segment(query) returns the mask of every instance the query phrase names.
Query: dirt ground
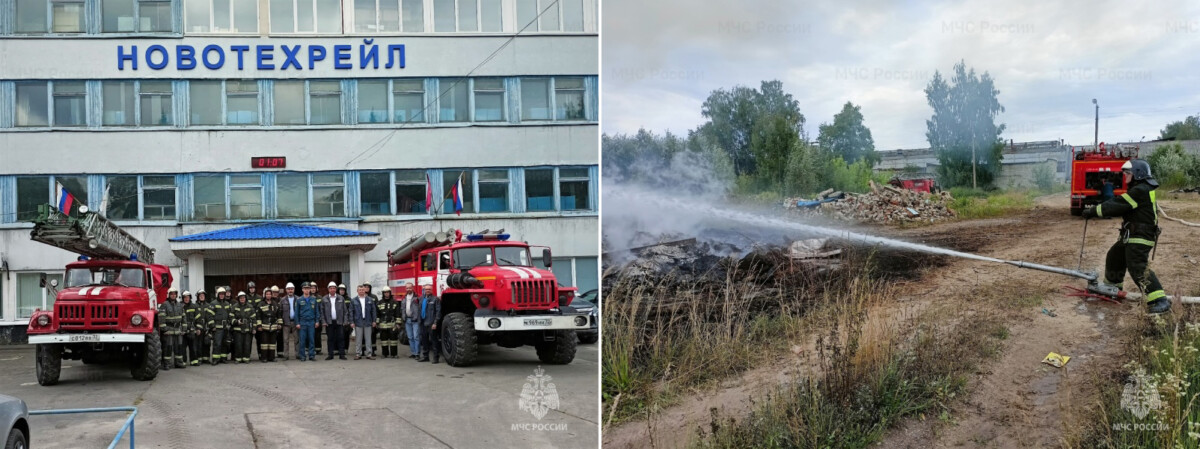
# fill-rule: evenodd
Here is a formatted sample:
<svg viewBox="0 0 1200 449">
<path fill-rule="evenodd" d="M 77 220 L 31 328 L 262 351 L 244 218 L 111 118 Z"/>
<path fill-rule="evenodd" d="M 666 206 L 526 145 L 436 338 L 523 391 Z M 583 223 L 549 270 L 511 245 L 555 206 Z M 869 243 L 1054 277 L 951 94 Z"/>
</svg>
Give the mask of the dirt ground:
<svg viewBox="0 0 1200 449">
<path fill-rule="evenodd" d="M 943 266 L 923 269 L 921 279 L 900 284 L 901 296 L 894 313 L 909 314 L 933 308 L 945 311 L 946 320 L 963 313 L 995 313 L 1010 331 L 999 357 L 984 362 L 968 383 L 968 395 L 955 403 L 948 419 L 911 419 L 889 432 L 880 447 L 1056 447 L 1088 407 L 1095 407 L 1099 382 L 1110 381 L 1108 375 L 1126 362 L 1121 330 L 1145 320 L 1144 305 L 1139 300 L 1120 304 L 1086 301 L 1064 295 L 1063 285 L 1084 286 L 1083 280 L 1006 265 L 955 258 Z M 987 256 L 1075 269 L 1078 265 L 1084 220 L 1069 215 L 1066 193 L 1039 198 L 1033 211 L 1003 218 L 952 222 L 905 230 L 877 228 L 866 231 L 917 242 L 949 246 Z M 710 422 L 713 408 L 728 416 L 742 416 L 752 409 L 755 399 L 805 370 L 800 358 L 783 356 L 777 364 L 755 368 L 708 391 L 701 391 L 646 419 L 604 429 L 605 448 L 648 447 L 683 447 Z M 1168 294 L 1200 295 L 1200 229 L 1165 220 L 1153 265 Z M 1115 241 L 1120 220 L 1090 220 L 1082 269 L 1101 271 L 1108 247 Z M 1174 217 L 1193 217 L 1200 213 L 1200 194 L 1164 195 L 1160 202 Z M 1073 357 L 1065 368 L 1058 369 L 1040 362 L 1051 351 Z M 1011 296 L 1013 303 L 995 299 Z"/>
</svg>

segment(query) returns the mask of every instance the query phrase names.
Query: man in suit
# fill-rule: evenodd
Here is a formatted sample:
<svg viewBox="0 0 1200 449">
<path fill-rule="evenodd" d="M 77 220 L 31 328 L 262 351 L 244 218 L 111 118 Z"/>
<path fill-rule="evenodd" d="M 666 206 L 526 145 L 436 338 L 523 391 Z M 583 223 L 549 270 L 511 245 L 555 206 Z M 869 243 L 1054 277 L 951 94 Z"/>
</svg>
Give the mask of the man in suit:
<svg viewBox="0 0 1200 449">
<path fill-rule="evenodd" d="M 439 298 L 431 293 L 431 289 L 427 289 L 422 297 L 420 301 L 420 320 L 422 331 L 422 358 L 418 361 L 425 362 L 429 361 L 429 354 L 431 350 L 433 354 L 433 364 L 439 363 L 441 344 L 439 325 L 441 318 L 441 302 Z"/>
<path fill-rule="evenodd" d="M 410 353 L 410 358 L 415 360 L 420 358 L 421 338 L 421 327 L 419 309 L 420 298 L 417 293 L 412 282 L 406 283 L 406 292 L 401 309 L 401 317 L 409 341 Z"/>
<path fill-rule="evenodd" d="M 295 343 L 295 353 L 299 355 L 299 341 L 297 333 L 297 329 L 295 301 L 297 297 L 295 294 L 295 287 L 293 283 L 288 282 L 285 287 L 285 296 L 280 299 L 280 306 L 283 322 L 283 328 L 279 333 L 278 339 L 281 352 L 280 356 L 285 360 L 289 359 L 289 349 L 293 346 L 289 342 Z"/>
<path fill-rule="evenodd" d="M 359 360 L 365 354 L 369 360 L 375 360 L 374 355 L 371 351 L 372 331 L 375 327 L 376 313 L 374 301 L 367 294 L 368 287 L 364 284 L 357 287 L 357 296 L 351 299 L 351 312 L 352 320 L 351 325 L 354 329 L 356 343 L 355 348 L 356 353 L 355 360 Z"/>
<path fill-rule="evenodd" d="M 325 360 L 331 360 L 338 352 L 340 360 L 346 360 L 343 344 L 341 340 L 343 336 L 342 328 L 350 319 L 344 298 L 337 293 L 337 286 L 333 281 L 327 285 L 328 293 L 321 302 L 322 322 L 325 326 L 328 340 L 328 354 Z"/>
</svg>

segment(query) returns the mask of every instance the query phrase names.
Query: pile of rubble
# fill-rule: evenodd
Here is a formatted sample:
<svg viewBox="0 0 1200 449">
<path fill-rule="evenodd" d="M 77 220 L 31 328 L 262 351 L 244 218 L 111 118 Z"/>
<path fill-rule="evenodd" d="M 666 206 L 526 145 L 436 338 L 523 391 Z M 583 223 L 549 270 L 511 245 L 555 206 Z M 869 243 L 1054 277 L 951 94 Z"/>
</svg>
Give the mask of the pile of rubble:
<svg viewBox="0 0 1200 449">
<path fill-rule="evenodd" d="M 920 221 L 932 222 L 956 217 L 955 212 L 948 207 L 952 199 L 948 190 L 933 194 L 897 188 L 890 185 L 880 186 L 871 181 L 871 192 L 863 194 L 836 192 L 831 189 L 821 193 L 813 200 L 794 198 L 785 200 L 785 208 L 802 215 L 819 215 L 840 220 L 889 224 L 894 223 Z"/>
</svg>

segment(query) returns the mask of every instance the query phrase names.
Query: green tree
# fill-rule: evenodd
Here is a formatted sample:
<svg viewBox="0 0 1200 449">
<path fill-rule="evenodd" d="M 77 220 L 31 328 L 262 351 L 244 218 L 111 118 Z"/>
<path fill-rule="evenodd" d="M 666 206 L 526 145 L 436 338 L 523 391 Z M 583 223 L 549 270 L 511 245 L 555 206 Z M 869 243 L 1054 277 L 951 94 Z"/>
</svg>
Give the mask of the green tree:
<svg viewBox="0 0 1200 449">
<path fill-rule="evenodd" d="M 1185 152 L 1182 145 L 1178 142 L 1158 147 L 1146 160 L 1151 166 L 1152 173 L 1163 186 L 1172 188 L 1200 186 L 1200 157 Z"/>
<path fill-rule="evenodd" d="M 1200 116 L 1189 116 L 1183 121 L 1178 121 L 1168 124 L 1160 133 L 1159 139 L 1166 140 L 1193 140 L 1200 139 Z"/>
<path fill-rule="evenodd" d="M 712 92 L 703 104 L 701 113 L 707 120 L 698 130 L 712 143 L 727 152 L 736 174 L 740 176 L 757 173 L 760 158 L 769 159 L 766 163 L 777 169 L 778 161 L 786 160 L 789 147 L 766 146 L 753 147 L 756 133 L 761 142 L 779 129 L 778 124 L 760 125 L 761 122 L 780 117 L 794 133 L 802 138 L 805 118 L 800 112 L 798 102 L 791 95 L 784 92 L 780 80 L 762 82 L 759 90 L 743 86 L 736 86 L 729 90 L 719 89 Z"/>
<path fill-rule="evenodd" d="M 765 187 L 773 190 L 784 184 L 786 165 L 791 153 L 801 139 L 789 122 L 787 118 L 781 115 L 769 115 L 761 118 L 756 122 L 752 133 L 750 150 L 755 159 L 757 167 L 756 176 L 761 179 Z"/>
<path fill-rule="evenodd" d="M 871 167 L 880 161 L 880 156 L 876 153 L 871 132 L 864 124 L 860 106 L 855 106 L 851 102 L 847 102 L 841 111 L 835 115 L 832 124 L 823 124 L 819 126 L 818 145 L 826 151 L 836 155 L 840 155 L 846 162 L 851 163 L 861 160 L 866 160 Z"/>
<path fill-rule="evenodd" d="M 939 159 L 938 173 L 943 185 L 949 187 L 974 184 L 973 168 L 977 169 L 978 185 L 989 185 L 1000 174 L 1003 144 L 1000 136 L 1006 125 L 996 123 L 996 116 L 1005 110 L 998 100 L 999 91 L 994 87 L 994 81 L 987 72 L 977 76 L 973 68 L 968 71 L 963 60 L 954 66 L 954 74 L 948 81 L 937 71 L 925 90 L 928 102 L 935 112 L 928 121 L 926 137 Z M 971 166 L 973 151 L 977 160 L 976 167 Z"/>
</svg>

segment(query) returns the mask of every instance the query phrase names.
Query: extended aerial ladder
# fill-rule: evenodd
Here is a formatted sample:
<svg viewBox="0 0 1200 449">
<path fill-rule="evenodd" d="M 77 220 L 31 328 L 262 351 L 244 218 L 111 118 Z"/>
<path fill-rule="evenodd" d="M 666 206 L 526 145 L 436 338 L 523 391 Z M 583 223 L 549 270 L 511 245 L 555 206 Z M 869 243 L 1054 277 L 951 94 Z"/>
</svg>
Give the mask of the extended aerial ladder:
<svg viewBox="0 0 1200 449">
<path fill-rule="evenodd" d="M 39 214 L 31 235 L 32 240 L 56 247 L 95 259 L 134 259 L 150 264 L 154 263 L 154 250 L 143 243 L 95 211 L 88 211 L 86 207 L 80 207 L 80 216 L 73 217 L 63 213 L 50 204 L 39 205 Z"/>
</svg>

